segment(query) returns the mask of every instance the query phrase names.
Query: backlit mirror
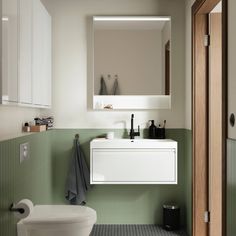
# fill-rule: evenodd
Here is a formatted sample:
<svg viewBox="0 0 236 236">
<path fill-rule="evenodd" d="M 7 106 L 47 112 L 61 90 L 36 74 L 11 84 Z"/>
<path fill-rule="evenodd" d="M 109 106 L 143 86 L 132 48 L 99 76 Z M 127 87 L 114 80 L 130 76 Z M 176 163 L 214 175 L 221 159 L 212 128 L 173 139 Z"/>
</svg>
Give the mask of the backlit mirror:
<svg viewBox="0 0 236 236">
<path fill-rule="evenodd" d="M 93 70 L 94 84 L 94 109 L 143 109 L 170 108 L 171 80 L 171 21 L 170 17 L 140 16 L 141 17 L 133 16 L 124 17 L 120 16 L 93 16 L 93 52 L 94 66 Z"/>
</svg>

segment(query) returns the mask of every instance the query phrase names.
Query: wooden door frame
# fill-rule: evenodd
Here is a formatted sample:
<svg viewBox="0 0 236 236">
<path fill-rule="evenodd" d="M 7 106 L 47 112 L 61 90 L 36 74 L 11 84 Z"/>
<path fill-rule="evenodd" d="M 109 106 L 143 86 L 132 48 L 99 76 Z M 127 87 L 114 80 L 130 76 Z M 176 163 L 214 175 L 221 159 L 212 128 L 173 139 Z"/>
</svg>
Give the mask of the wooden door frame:
<svg viewBox="0 0 236 236">
<path fill-rule="evenodd" d="M 208 139 L 208 58 L 208 49 L 203 45 L 204 35 L 208 33 L 208 20 L 207 16 L 220 0 L 196 0 L 192 7 L 192 137 L 193 143 L 192 154 L 193 157 L 192 172 L 192 236 L 205 236 L 209 235 L 209 224 L 204 223 L 204 212 L 208 210 Z M 222 202 L 222 236 L 226 235 L 226 151 L 227 123 L 227 24 L 227 0 L 222 0 L 222 141 L 222 187 L 223 191 Z"/>
</svg>

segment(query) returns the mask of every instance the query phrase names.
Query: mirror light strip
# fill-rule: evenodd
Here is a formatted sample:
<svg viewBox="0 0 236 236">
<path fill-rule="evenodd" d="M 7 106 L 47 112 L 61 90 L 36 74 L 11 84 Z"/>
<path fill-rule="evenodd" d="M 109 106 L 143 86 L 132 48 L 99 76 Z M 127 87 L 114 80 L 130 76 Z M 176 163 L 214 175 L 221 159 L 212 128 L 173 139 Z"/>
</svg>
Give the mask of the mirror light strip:
<svg viewBox="0 0 236 236">
<path fill-rule="evenodd" d="M 102 16 L 95 16 L 93 17 L 94 21 L 170 21 L 170 17 L 166 17 L 150 16 L 141 16 L 137 17 L 133 16 Z"/>
<path fill-rule="evenodd" d="M 2 17 L 2 21 L 9 21 L 9 18 L 7 17 Z"/>
</svg>

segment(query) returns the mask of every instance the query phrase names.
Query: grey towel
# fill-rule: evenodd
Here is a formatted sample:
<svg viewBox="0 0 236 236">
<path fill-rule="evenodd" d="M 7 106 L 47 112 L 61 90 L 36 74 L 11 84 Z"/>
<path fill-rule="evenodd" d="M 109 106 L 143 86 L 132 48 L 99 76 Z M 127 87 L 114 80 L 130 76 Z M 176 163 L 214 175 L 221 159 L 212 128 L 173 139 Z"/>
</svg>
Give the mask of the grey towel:
<svg viewBox="0 0 236 236">
<path fill-rule="evenodd" d="M 100 82 L 100 88 L 99 95 L 108 95 L 106 84 L 104 79 L 102 75 Z"/>
<path fill-rule="evenodd" d="M 119 91 L 118 79 L 116 78 L 114 82 L 113 88 L 112 91 L 112 95 L 119 95 L 120 92 Z"/>
<path fill-rule="evenodd" d="M 75 145 L 73 154 L 70 165 L 66 183 L 66 199 L 72 204 L 82 205 L 86 204 L 85 198 L 86 200 L 86 193 L 90 188 L 90 177 L 89 170 L 86 164 L 85 160 L 84 155 L 80 147 L 79 140 L 75 138 Z"/>
</svg>

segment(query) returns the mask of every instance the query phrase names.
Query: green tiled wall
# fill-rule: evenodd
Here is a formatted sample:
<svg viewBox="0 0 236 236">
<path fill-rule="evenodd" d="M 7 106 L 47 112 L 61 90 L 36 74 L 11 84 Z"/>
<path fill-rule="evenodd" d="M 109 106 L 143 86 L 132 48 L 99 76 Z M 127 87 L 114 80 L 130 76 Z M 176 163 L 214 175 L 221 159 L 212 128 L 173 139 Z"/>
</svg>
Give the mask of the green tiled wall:
<svg viewBox="0 0 236 236">
<path fill-rule="evenodd" d="M 15 236 L 15 225 L 16 221 L 12 215 L 7 209 L 11 202 L 15 202 L 23 198 L 31 198 L 34 203 L 61 204 L 67 203 L 64 197 L 64 189 L 68 166 L 72 151 L 74 134 L 79 133 L 80 137 L 81 146 L 85 153 L 88 164 L 89 162 L 89 142 L 95 137 L 112 130 L 90 129 L 64 129 L 35 134 L 2 142 L 0 142 L 0 208 L 1 212 L 0 225 L 0 235 L 9 236 Z M 191 132 L 183 129 L 171 129 L 167 131 L 167 137 L 174 139 L 178 142 L 178 185 L 95 185 L 87 196 L 87 204 L 96 210 L 98 215 L 98 223 L 128 223 L 143 224 L 162 223 L 162 204 L 169 202 L 175 202 L 181 206 L 181 217 L 183 226 L 187 224 L 190 230 L 191 212 L 191 167 L 191 148 L 187 146 L 191 145 Z M 19 143 L 30 142 L 31 154 L 31 159 L 19 165 Z M 128 134 L 122 130 L 114 130 L 117 137 L 124 137 Z M 145 129 L 144 137 L 147 131 Z"/>
<path fill-rule="evenodd" d="M 16 202 L 24 198 L 32 199 L 36 203 L 51 203 L 53 199 L 52 196 L 52 178 L 51 147 L 51 132 L 40 133 L 0 142 L 0 236 L 16 236 L 16 220 L 8 210 L 11 203 Z M 26 142 L 30 142 L 30 159 L 20 164 L 19 161 L 19 145 Z"/>
<path fill-rule="evenodd" d="M 185 153 L 185 162 L 186 168 L 185 166 L 186 174 L 186 193 L 185 191 L 186 197 L 186 201 L 185 199 L 186 205 L 186 221 L 187 231 L 189 235 L 191 235 L 192 225 L 192 182 L 192 131 L 190 130 L 185 130 L 185 149 L 184 147 Z"/>
<path fill-rule="evenodd" d="M 235 222 L 236 214 L 236 140 L 228 139 L 227 142 L 227 236 L 235 236 L 236 234 L 236 226 Z"/>
</svg>

